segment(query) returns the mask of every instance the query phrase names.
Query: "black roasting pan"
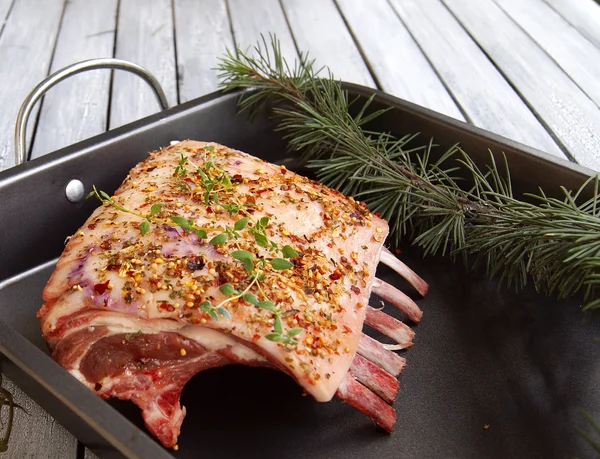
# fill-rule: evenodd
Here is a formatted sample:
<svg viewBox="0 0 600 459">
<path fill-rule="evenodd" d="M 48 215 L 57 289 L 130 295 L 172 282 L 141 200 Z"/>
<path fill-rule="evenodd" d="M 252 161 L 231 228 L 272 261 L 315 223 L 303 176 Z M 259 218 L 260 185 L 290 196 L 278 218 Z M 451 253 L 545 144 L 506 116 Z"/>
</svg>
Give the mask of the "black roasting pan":
<svg viewBox="0 0 600 459">
<path fill-rule="evenodd" d="M 563 302 L 537 294 L 531 287 L 516 293 L 489 281 L 481 271 L 470 272 L 441 257 L 422 258 L 420 251 L 406 246 L 401 257 L 430 283 L 430 294 L 418 302 L 424 311 L 423 322 L 416 327 L 415 345 L 404 353 L 409 364 L 400 378 L 401 390 L 395 405 L 398 415 L 396 430 L 390 436 L 374 426 L 363 414 L 338 400 L 325 404 L 316 403 L 283 374 L 260 369 L 230 367 L 200 373 L 184 388 L 183 403 L 188 409 L 177 452 L 165 450 L 145 432 L 138 409 L 126 402 L 105 402 L 84 387 L 50 359 L 35 314 L 41 304 L 41 292 L 68 235 L 76 231 L 98 203 L 89 201 L 72 203 L 65 199 L 65 185 L 72 179 L 80 179 L 88 190 L 92 185 L 113 192 L 131 168 L 151 150 L 185 138 L 220 142 L 274 162 L 294 163 L 274 125 L 263 115 L 252 122 L 235 112 L 238 94 L 213 93 L 0 173 L 0 336 L 1 370 L 100 457 L 170 458 L 380 458 L 548 458 L 587 457 L 592 451 L 573 429 L 586 424 L 577 409 L 584 408 L 600 418 L 599 366 L 594 338 L 599 335 L 597 324 L 582 321 L 580 297 Z M 432 136 L 442 148 L 458 142 L 483 165 L 489 150 L 507 153 L 517 187 L 529 190 L 540 184 L 553 193 L 561 185 L 576 189 L 592 171 L 380 92 L 371 108 L 394 107 L 371 126 L 398 135 L 419 131 L 424 142 Z M 374 90 L 346 83 L 351 95 L 365 98 Z M 378 276 L 401 287 L 401 280 L 382 267 Z"/>
</svg>

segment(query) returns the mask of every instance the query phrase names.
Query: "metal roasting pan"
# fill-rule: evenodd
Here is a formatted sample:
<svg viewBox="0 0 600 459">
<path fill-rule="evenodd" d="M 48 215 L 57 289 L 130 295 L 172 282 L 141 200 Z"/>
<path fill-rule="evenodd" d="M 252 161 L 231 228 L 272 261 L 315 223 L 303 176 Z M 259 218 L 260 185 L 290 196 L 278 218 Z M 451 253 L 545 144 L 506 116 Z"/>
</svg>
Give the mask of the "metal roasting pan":
<svg viewBox="0 0 600 459">
<path fill-rule="evenodd" d="M 582 321 L 580 297 L 563 302 L 537 294 L 531 287 L 517 293 L 488 280 L 483 272 L 471 272 L 441 256 L 422 259 L 420 251 L 407 246 L 400 257 L 431 284 L 427 298 L 416 300 L 424 311 L 423 322 L 416 327 L 415 346 L 403 353 L 409 364 L 400 377 L 401 389 L 395 404 L 398 416 L 396 430 L 390 436 L 374 426 L 364 415 L 337 399 L 329 403 L 316 403 L 285 375 L 265 369 L 229 367 L 199 373 L 184 389 L 182 402 L 188 409 L 177 452 L 165 450 L 145 431 L 138 408 L 129 402 L 103 401 L 78 382 L 50 358 L 36 318 L 42 291 L 66 240 L 86 220 L 97 203 L 90 200 L 68 201 L 64 187 L 75 178 L 89 191 L 92 185 L 113 192 L 131 168 L 151 151 L 178 139 L 193 139 L 219 142 L 274 162 L 294 164 L 272 122 L 262 115 L 252 122 L 236 112 L 239 93 L 227 94 L 216 92 L 4 171 L 0 173 L 0 370 L 101 458 L 355 458 L 546 458 L 587 457 L 592 451 L 572 428 L 585 425 L 578 407 L 600 416 L 599 364 L 594 338 L 600 335 L 597 324 Z M 433 136 L 442 149 L 458 142 L 484 166 L 489 149 L 508 156 L 515 184 L 525 191 L 540 186 L 554 193 L 560 184 L 575 189 L 594 172 L 378 91 L 371 108 L 394 107 L 370 127 L 400 135 L 420 131 L 423 143 Z M 352 84 L 343 84 L 350 94 L 365 100 L 374 90 Z M 406 287 L 398 277 L 383 266 L 377 274 L 391 284 Z M 399 316 L 389 305 L 385 312 Z"/>
</svg>

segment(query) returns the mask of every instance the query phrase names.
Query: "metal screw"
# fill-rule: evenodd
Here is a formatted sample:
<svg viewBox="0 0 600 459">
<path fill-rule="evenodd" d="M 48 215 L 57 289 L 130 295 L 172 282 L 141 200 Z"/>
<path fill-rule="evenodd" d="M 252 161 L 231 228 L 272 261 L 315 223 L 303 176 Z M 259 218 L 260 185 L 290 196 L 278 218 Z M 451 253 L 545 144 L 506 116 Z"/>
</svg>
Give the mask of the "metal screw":
<svg viewBox="0 0 600 459">
<path fill-rule="evenodd" d="M 83 184 L 80 180 L 74 179 L 67 184 L 65 189 L 65 193 L 67 198 L 70 202 L 77 202 L 83 199 L 85 190 Z"/>
</svg>

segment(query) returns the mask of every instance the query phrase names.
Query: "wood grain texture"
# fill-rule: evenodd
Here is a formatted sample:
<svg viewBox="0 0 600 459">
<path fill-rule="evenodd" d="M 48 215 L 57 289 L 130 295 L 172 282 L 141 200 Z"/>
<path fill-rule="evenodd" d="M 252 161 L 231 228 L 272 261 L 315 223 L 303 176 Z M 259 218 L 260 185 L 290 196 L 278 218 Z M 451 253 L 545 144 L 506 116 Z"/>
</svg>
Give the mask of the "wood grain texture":
<svg viewBox="0 0 600 459">
<path fill-rule="evenodd" d="M 25 458 L 40 459 L 76 459 L 77 440 L 68 431 L 59 424 L 38 405 L 8 379 L 3 377 L 3 387 L 12 393 L 16 402 L 25 408 L 27 413 L 16 409 L 12 432 L 9 443 L 9 448 L 7 452 L 0 455 L 4 459 L 21 459 Z"/>
<path fill-rule="evenodd" d="M 245 0 L 228 0 L 230 14 L 235 42 L 238 47 L 245 52 L 253 53 L 252 47 L 261 39 L 261 33 L 269 44 L 269 33 L 275 34 L 280 43 L 283 57 L 291 64 L 298 57 L 296 47 L 279 0 L 264 0 L 257 2 L 249 2 Z"/>
<path fill-rule="evenodd" d="M 600 106 L 600 57 L 600 48 L 597 48 L 551 8 L 541 0 L 528 0 L 524 2 L 520 0 L 495 0 L 498 5 L 550 56 L 595 103 Z"/>
<path fill-rule="evenodd" d="M 177 43 L 178 73 L 181 103 L 217 90 L 218 85 L 217 74 L 213 69 L 217 64 L 219 59 L 225 52 L 226 48 L 233 49 L 233 38 L 225 0 L 175 0 L 175 23 Z"/>
<path fill-rule="evenodd" d="M 93 70 L 73 77 L 50 90 L 44 98 L 36 134 L 33 144 L 32 157 L 37 157 L 60 148 L 106 131 L 108 113 L 110 70 Z M 52 64 L 52 72 L 78 61 L 100 57 L 112 57 L 113 53 L 116 22 L 117 0 L 106 0 L 102 2 L 90 2 L 86 0 L 70 0 L 66 6 Z"/>
<path fill-rule="evenodd" d="M 491 0 L 480 0 L 477 8 L 473 8 L 468 0 L 445 0 L 446 4 L 504 74 L 518 90 L 522 96 L 543 121 L 551 132 L 562 142 L 575 160 L 583 165 L 600 171 L 600 109 L 592 102 L 548 55 L 542 50 Z"/>
<path fill-rule="evenodd" d="M 132 61 L 148 69 L 161 83 L 170 105 L 177 104 L 177 95 L 175 61 L 175 51 L 171 0 L 120 0 L 116 48 L 115 57 Z M 110 129 L 114 128 L 160 111 L 160 106 L 152 90 L 141 78 L 124 71 L 114 71 L 112 98 L 110 106 Z"/>
<path fill-rule="evenodd" d="M 367 3 L 353 0 L 336 0 L 339 6 L 383 90 L 394 95 L 463 121 L 464 117 L 423 53 L 386 0 L 373 0 Z"/>
<path fill-rule="evenodd" d="M 282 0 L 282 4 L 291 28 L 291 30 L 299 50 L 303 52 L 309 52 L 310 57 L 315 59 L 316 68 L 326 65 L 331 69 L 336 78 L 368 86 L 375 87 L 375 83 L 348 29 L 333 0 Z"/>
<path fill-rule="evenodd" d="M 439 0 L 392 0 L 392 4 L 412 34 L 466 114 L 470 122 L 477 126 L 564 158 L 565 156 L 531 111 L 472 39 Z"/>
<path fill-rule="evenodd" d="M 593 0 L 544 0 L 565 19 L 573 25 L 577 30 L 597 47 L 600 48 L 600 5 Z"/>
<path fill-rule="evenodd" d="M 0 113 L 0 171 L 14 165 L 13 135 L 16 116 L 20 106 L 26 96 L 40 80 L 47 76 L 65 0 L 16 0 L 0 37 L 0 78 L 2 82 L 0 86 L 0 102 L 2 106 Z M 34 122 L 30 122 L 27 139 L 29 144 Z M 36 119 L 38 107 L 32 113 L 31 120 Z"/>
</svg>

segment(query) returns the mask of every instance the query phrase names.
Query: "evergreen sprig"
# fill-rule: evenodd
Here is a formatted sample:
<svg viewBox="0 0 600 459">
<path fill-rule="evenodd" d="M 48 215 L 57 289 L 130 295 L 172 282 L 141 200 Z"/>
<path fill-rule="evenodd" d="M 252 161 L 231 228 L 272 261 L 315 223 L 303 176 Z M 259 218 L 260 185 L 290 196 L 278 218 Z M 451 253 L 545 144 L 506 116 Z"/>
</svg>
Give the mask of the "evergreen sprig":
<svg viewBox="0 0 600 459">
<path fill-rule="evenodd" d="M 253 56 L 239 50 L 227 52 L 218 65 L 220 86 L 224 91 L 243 90 L 239 102 L 240 110 L 255 113 L 267 106 L 279 122 L 277 129 L 284 132 L 291 151 L 300 153 L 322 182 L 364 201 L 390 223 L 395 244 L 406 235 L 427 254 L 474 255 L 479 262 L 484 262 L 490 275 L 497 275 L 508 284 L 521 289 L 531 277 L 537 290 L 563 298 L 582 292 L 584 299 L 584 312 L 600 308 L 600 200 L 598 192 L 598 177 L 592 177 L 575 192 L 562 188 L 563 199 L 550 198 L 542 191 L 519 198 L 514 196 L 506 157 L 501 168 L 490 151 L 490 164 L 482 170 L 457 144 L 434 159 L 434 148 L 433 140 L 415 146 L 415 135 L 410 134 L 397 138 L 389 134 L 369 131 L 365 124 L 382 114 L 384 110 L 368 113 L 372 96 L 353 117 L 350 111 L 352 100 L 331 73 L 317 70 L 305 53 L 291 66 L 283 59 L 278 40 L 273 36 L 269 46 L 264 38 L 255 46 Z M 588 186 L 593 187 L 593 196 L 585 201 L 579 198 Z"/>
</svg>

